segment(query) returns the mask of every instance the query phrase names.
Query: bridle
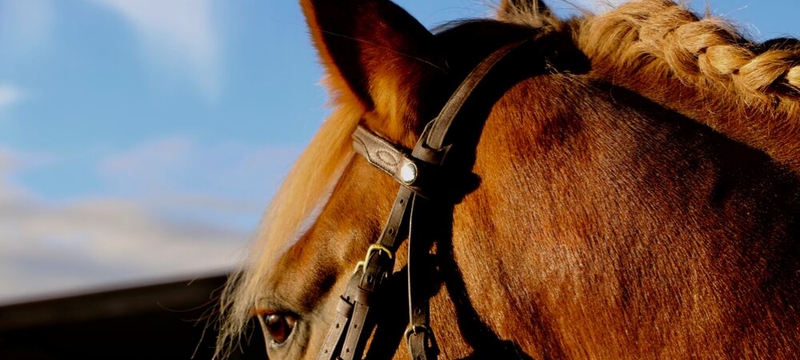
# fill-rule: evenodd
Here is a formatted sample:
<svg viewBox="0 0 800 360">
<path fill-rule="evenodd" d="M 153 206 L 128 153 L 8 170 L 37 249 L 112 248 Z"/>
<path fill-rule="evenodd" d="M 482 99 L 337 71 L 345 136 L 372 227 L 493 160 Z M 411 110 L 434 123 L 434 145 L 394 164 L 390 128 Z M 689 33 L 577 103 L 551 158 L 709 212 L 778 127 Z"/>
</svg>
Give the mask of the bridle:
<svg viewBox="0 0 800 360">
<path fill-rule="evenodd" d="M 441 175 L 452 141 L 448 136 L 461 109 L 473 91 L 495 65 L 513 50 L 528 40 L 523 40 L 506 45 L 492 53 L 474 68 L 451 96 L 438 115 L 426 125 L 417 143 L 410 153 L 361 126 L 356 129 L 352 136 L 354 149 L 371 164 L 391 176 L 402 185 L 397 194 L 388 219 L 378 240 L 370 246 L 363 261 L 358 262 L 344 293 L 339 299 L 336 310 L 336 317 L 324 341 L 318 360 L 360 360 L 367 340 L 372 332 L 367 322 L 370 314 L 372 297 L 393 269 L 395 252 L 403 241 L 408 237 L 408 281 L 409 323 L 404 334 L 412 360 L 425 360 L 437 358 L 438 350 L 434 335 L 429 325 L 429 295 L 419 286 L 414 286 L 425 282 L 427 274 L 421 269 L 431 241 L 430 234 L 420 233 L 423 227 L 414 225 L 425 220 L 423 215 L 433 205 L 436 189 L 434 184 Z"/>
</svg>

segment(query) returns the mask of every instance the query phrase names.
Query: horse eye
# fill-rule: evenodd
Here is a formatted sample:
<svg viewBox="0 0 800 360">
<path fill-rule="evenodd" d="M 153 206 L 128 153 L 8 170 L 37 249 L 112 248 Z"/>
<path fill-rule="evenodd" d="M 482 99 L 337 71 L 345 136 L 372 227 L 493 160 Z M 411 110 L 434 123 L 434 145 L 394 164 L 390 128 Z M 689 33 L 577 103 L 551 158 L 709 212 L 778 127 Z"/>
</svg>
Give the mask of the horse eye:
<svg viewBox="0 0 800 360">
<path fill-rule="evenodd" d="M 293 316 L 286 314 L 271 314 L 264 316 L 263 321 L 266 329 L 273 341 L 277 345 L 281 345 L 287 341 L 293 330 L 295 325 L 295 319 Z"/>
</svg>

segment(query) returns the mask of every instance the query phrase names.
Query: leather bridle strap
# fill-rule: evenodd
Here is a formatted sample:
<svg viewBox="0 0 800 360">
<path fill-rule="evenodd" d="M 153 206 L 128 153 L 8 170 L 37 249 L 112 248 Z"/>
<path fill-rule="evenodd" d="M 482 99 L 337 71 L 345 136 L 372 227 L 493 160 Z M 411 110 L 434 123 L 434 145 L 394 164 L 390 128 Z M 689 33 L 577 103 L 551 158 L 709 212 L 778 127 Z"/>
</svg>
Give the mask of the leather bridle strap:
<svg viewBox="0 0 800 360">
<path fill-rule="evenodd" d="M 371 328 L 368 324 L 372 296 L 393 269 L 396 250 L 408 234 L 409 242 L 408 276 L 409 304 L 409 325 L 405 333 L 411 357 L 415 360 L 426 360 L 436 356 L 435 342 L 429 324 L 429 296 L 424 290 L 414 285 L 425 281 L 424 258 L 433 239 L 415 240 L 423 236 L 418 233 L 423 227 L 416 226 L 418 221 L 423 221 L 425 212 L 430 210 L 432 193 L 426 193 L 428 184 L 436 180 L 438 172 L 445 159 L 450 146 L 445 144 L 447 136 L 460 110 L 473 90 L 496 64 L 509 53 L 527 40 L 507 44 L 491 54 L 475 67 L 450 98 L 437 117 L 426 126 L 411 154 L 359 125 L 353 135 L 355 151 L 364 156 L 367 161 L 394 178 L 401 184 L 389 217 L 377 242 L 370 246 L 364 260 L 358 263 L 344 294 L 340 298 L 336 318 L 325 339 L 318 360 L 346 360 L 361 359 L 366 341 L 371 333 Z"/>
<path fill-rule="evenodd" d="M 421 137 L 421 140 L 425 140 L 426 147 L 439 151 L 445 147 L 446 138 L 459 112 L 473 91 L 477 86 L 495 65 L 512 51 L 528 41 L 527 39 L 505 45 L 491 54 L 476 66 L 448 100 L 436 118 L 430 122 L 430 130 L 426 137 Z"/>
<path fill-rule="evenodd" d="M 424 221 L 431 218 L 425 213 L 433 206 L 429 196 L 414 196 L 409 226 L 408 265 L 408 283 L 409 323 L 405 335 L 411 360 L 426 360 L 437 357 L 438 349 L 433 331 L 430 326 L 430 296 L 420 284 L 424 282 L 429 273 L 425 259 L 427 250 L 434 239 L 418 239 L 427 235 L 418 232 L 426 226 L 414 226 L 419 220 Z M 436 118 L 431 121 L 426 127 L 412 152 L 413 157 L 435 165 L 429 168 L 439 169 L 444 164 L 450 145 L 445 143 L 450 130 L 461 109 L 473 91 L 495 65 L 512 51 L 528 41 L 526 39 L 505 45 L 491 54 L 477 65 L 451 96 Z"/>
<path fill-rule="evenodd" d="M 407 227 L 409 213 L 408 208 L 413 194 L 412 190 L 402 187 L 397 195 L 389 217 L 377 242 L 370 246 L 364 260 L 357 264 L 350 282 L 337 307 L 337 317 L 326 338 L 319 356 L 318 360 L 332 360 L 336 359 L 351 360 L 361 356 L 364 344 L 368 337 L 363 332 L 368 329 L 365 324 L 369 313 L 371 295 L 386 278 L 388 274 L 393 268 L 395 251 L 405 237 L 400 235 Z"/>
</svg>

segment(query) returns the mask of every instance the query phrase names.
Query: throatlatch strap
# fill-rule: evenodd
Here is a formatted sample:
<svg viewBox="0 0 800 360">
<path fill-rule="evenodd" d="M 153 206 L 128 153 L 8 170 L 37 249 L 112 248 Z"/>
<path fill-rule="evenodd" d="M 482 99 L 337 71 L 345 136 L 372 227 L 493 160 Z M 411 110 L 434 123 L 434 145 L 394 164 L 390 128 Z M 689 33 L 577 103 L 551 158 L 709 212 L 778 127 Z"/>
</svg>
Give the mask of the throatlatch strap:
<svg viewBox="0 0 800 360">
<path fill-rule="evenodd" d="M 438 354 L 434 335 L 429 323 L 429 303 L 430 299 L 423 286 L 417 286 L 426 280 L 425 258 L 431 239 L 424 239 L 425 234 L 418 234 L 419 226 L 414 226 L 413 222 L 429 218 L 425 212 L 429 210 L 430 205 L 428 200 L 420 196 L 415 196 L 409 227 L 408 264 L 408 285 L 410 320 L 405 335 L 412 360 L 426 360 L 436 358 Z M 444 144 L 448 133 L 464 104 L 472 92 L 495 65 L 513 50 L 529 40 L 527 39 L 505 45 L 491 54 L 472 70 L 443 107 L 438 116 L 427 125 L 412 153 L 413 157 L 433 163 L 437 167 L 443 164 L 450 147 Z M 421 241 L 412 239 L 422 237 Z"/>
<path fill-rule="evenodd" d="M 372 164 L 390 175 L 401 184 L 389 217 L 377 242 L 370 247 L 363 262 L 358 263 L 345 292 L 338 305 L 336 318 L 324 341 L 318 360 L 360 360 L 371 328 L 367 328 L 370 309 L 370 298 L 394 267 L 394 253 L 407 234 L 409 239 L 408 272 L 409 308 L 410 312 L 409 325 L 405 335 L 412 360 L 427 360 L 437 357 L 435 339 L 429 325 L 429 295 L 424 287 L 414 286 L 425 282 L 428 272 L 425 266 L 427 252 L 432 240 L 419 233 L 421 227 L 411 225 L 425 220 L 432 204 L 422 193 L 425 183 L 418 181 L 433 177 L 428 173 L 434 172 L 443 164 L 449 147 L 445 142 L 448 132 L 463 105 L 474 89 L 496 64 L 509 53 L 528 40 L 524 40 L 503 46 L 483 60 L 466 78 L 447 102 L 437 117 L 427 125 L 410 155 L 388 141 L 359 126 L 353 134 L 354 149 Z"/>
<path fill-rule="evenodd" d="M 452 126 L 453 122 L 466 101 L 472 92 L 495 65 L 512 51 L 528 41 L 527 39 L 508 44 L 502 47 L 491 54 L 475 67 L 448 100 L 438 115 L 432 122 L 429 134 L 425 140 L 425 145 L 430 148 L 436 150 L 443 149 L 447 135 Z"/>
</svg>

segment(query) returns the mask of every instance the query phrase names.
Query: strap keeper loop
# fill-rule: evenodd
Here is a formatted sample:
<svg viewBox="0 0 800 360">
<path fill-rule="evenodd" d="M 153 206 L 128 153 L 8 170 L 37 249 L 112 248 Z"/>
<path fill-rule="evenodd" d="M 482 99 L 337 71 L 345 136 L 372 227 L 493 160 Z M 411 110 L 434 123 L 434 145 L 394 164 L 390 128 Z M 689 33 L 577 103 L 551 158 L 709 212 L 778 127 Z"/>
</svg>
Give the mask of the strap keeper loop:
<svg viewBox="0 0 800 360">
<path fill-rule="evenodd" d="M 353 304 L 352 304 L 344 298 L 345 297 L 340 296 L 340 300 L 336 307 L 337 312 L 348 318 L 351 316 L 353 308 Z"/>
<path fill-rule="evenodd" d="M 360 287 L 357 287 L 355 291 L 354 298 L 355 301 L 361 304 L 368 306 L 370 305 L 371 292 Z"/>
</svg>

